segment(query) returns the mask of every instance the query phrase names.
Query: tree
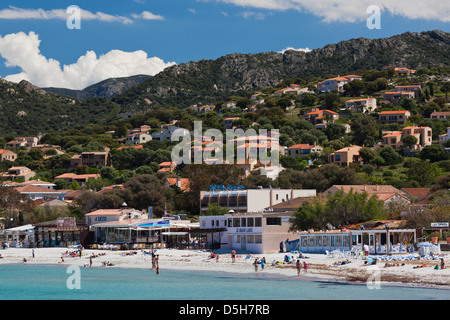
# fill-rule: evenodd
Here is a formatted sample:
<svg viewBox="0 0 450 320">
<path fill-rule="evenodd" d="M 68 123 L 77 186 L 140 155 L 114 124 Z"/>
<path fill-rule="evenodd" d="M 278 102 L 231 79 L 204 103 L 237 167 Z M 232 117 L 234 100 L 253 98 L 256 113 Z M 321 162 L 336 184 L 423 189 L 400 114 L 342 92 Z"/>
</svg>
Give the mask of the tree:
<svg viewBox="0 0 450 320">
<path fill-rule="evenodd" d="M 403 161 L 403 157 L 396 151 L 390 146 L 385 146 L 379 150 L 379 155 L 384 159 L 385 163 L 385 165 L 392 165 L 399 164 Z"/>
<path fill-rule="evenodd" d="M 336 192 L 336 193 L 328 198 L 325 208 L 325 213 L 332 225 L 339 226 L 358 223 L 376 219 L 381 219 L 385 217 L 386 213 L 384 206 L 384 202 L 379 200 L 375 195 L 370 196 L 365 192 L 361 193 L 357 193 L 352 190 L 347 194 L 341 191 Z"/>
<path fill-rule="evenodd" d="M 353 121 L 352 128 L 354 132 L 353 139 L 354 143 L 358 145 L 364 145 L 369 146 L 374 145 L 379 137 L 379 128 L 377 123 L 375 119 L 369 115 L 365 115 L 358 117 Z"/>
<path fill-rule="evenodd" d="M 428 161 L 420 160 L 422 161 L 415 161 L 410 164 L 410 168 L 408 170 L 407 176 L 410 181 L 417 181 L 421 187 L 428 187 L 438 179 L 443 173 L 441 169 L 435 164 Z"/>
<path fill-rule="evenodd" d="M 446 100 L 448 97 L 448 92 L 450 92 L 450 83 L 449 81 L 445 81 L 447 82 L 444 82 L 442 86 L 440 87 L 440 91 L 445 94 Z"/>
<path fill-rule="evenodd" d="M 406 135 L 402 140 L 403 145 L 407 148 L 410 149 L 411 149 L 411 147 L 417 144 L 418 140 L 415 136 L 411 135 Z"/>
<path fill-rule="evenodd" d="M 431 162 L 435 162 L 439 161 L 446 160 L 450 157 L 443 147 L 437 144 L 433 144 L 425 147 L 421 150 L 420 154 L 420 158 L 423 160 L 430 160 Z"/>
<path fill-rule="evenodd" d="M 315 105 L 317 101 L 317 96 L 316 94 L 306 93 L 301 96 L 301 102 L 304 107 L 311 107 Z"/>
<path fill-rule="evenodd" d="M 206 214 L 206 215 L 211 216 L 216 216 L 228 214 L 229 211 L 228 208 L 219 206 L 218 204 L 214 203 L 212 204 L 208 204 L 208 208 Z"/>
<path fill-rule="evenodd" d="M 10 228 L 21 224 L 20 218 L 21 218 L 23 212 L 31 212 L 33 207 L 33 202 L 28 196 L 20 194 L 15 188 L 11 187 L 2 186 L 0 189 L 0 214 L 4 219 L 5 227 Z"/>
<path fill-rule="evenodd" d="M 372 162 L 372 161 L 378 154 L 374 149 L 366 147 L 364 147 L 359 150 L 359 155 L 360 155 L 362 159 L 364 164 L 368 164 Z"/>
</svg>

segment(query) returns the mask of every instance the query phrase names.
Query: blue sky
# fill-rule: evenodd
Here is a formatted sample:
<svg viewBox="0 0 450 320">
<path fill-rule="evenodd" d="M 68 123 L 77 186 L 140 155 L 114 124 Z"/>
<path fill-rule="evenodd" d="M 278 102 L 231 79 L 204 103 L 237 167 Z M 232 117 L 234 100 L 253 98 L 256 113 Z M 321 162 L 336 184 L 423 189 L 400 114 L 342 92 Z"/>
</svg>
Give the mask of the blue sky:
<svg viewBox="0 0 450 320">
<path fill-rule="evenodd" d="M 121 72 L 125 76 L 142 71 L 149 74 L 158 72 L 168 65 L 204 59 L 214 59 L 230 53 L 256 53 L 270 51 L 280 51 L 286 48 L 320 48 L 327 44 L 359 37 L 375 38 L 386 37 L 408 31 L 419 32 L 437 29 L 449 32 L 450 4 L 435 0 L 428 1 L 426 6 L 420 7 L 423 1 L 413 0 L 379 1 L 381 9 L 381 29 L 369 30 L 366 25 L 366 20 L 369 15 L 366 10 L 368 4 L 376 4 L 378 1 L 354 0 L 335 0 L 342 3 L 331 9 L 327 6 L 332 0 L 115 0 L 108 1 L 102 0 L 63 0 L 41 1 L 22 0 L 0 5 L 0 64 L 0 76 L 16 82 L 22 77 L 40 86 L 62 85 L 80 88 Z M 81 30 L 68 30 L 63 14 L 69 5 L 76 5 L 94 17 L 81 19 Z M 123 52 L 136 52 L 146 53 L 147 57 L 130 56 L 122 58 Z M 116 59 L 128 60 L 119 67 L 111 66 Z M 73 72 L 63 72 L 64 65 L 70 65 Z M 79 57 L 86 57 L 89 63 L 78 63 Z M 115 54 L 103 59 L 99 58 L 114 50 Z M 96 54 L 88 59 L 86 55 L 88 51 Z M 89 68 L 96 71 L 90 75 Z M 158 60 L 150 60 L 156 56 Z M 56 70 L 58 64 L 61 71 Z"/>
</svg>

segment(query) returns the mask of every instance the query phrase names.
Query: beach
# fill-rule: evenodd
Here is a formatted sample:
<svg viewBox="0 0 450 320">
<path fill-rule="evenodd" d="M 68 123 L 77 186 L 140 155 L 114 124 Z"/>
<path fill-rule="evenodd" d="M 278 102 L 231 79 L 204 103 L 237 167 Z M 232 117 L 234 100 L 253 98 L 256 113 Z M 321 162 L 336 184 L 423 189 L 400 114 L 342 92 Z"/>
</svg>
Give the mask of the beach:
<svg viewBox="0 0 450 320">
<path fill-rule="evenodd" d="M 305 258 L 299 260 L 307 263 L 307 271 L 302 268 L 300 272 L 300 278 L 306 280 L 313 280 L 355 283 L 365 283 L 369 281 L 379 280 L 382 284 L 440 288 L 445 289 L 450 289 L 450 258 L 447 253 L 444 257 L 446 268 L 435 270 L 435 266 L 440 264 L 439 260 L 429 260 L 388 262 L 393 266 L 385 267 L 386 261 L 380 261 L 375 266 L 369 266 L 361 259 L 348 259 L 349 264 L 335 265 L 344 259 L 329 258 L 324 254 L 304 254 Z M 210 251 L 198 250 L 157 249 L 156 253 L 159 258 L 159 272 L 166 270 L 217 272 L 223 272 L 243 275 L 257 272 L 276 277 L 298 277 L 295 261 L 299 254 L 287 254 L 294 257 L 292 264 L 283 262 L 286 253 L 251 254 L 238 252 L 234 264 L 229 249 L 222 249 L 214 252 L 219 255 L 219 259 L 211 258 Z M 81 259 L 75 248 L 34 248 L 34 258 L 32 248 L 8 248 L 0 251 L 0 264 L 55 265 L 59 265 L 100 268 L 127 268 L 152 269 L 152 258 L 149 250 L 138 250 L 120 251 L 83 249 Z M 263 270 L 259 263 L 255 272 L 254 260 L 263 258 L 266 262 Z"/>
</svg>

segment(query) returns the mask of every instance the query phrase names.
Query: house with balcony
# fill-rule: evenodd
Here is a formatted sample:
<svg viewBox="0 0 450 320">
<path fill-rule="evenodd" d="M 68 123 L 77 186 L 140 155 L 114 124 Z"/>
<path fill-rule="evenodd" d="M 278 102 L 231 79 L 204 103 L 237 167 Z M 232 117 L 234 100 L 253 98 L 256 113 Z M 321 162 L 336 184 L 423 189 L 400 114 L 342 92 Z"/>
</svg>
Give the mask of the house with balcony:
<svg viewBox="0 0 450 320">
<path fill-rule="evenodd" d="M 109 152 L 84 152 L 79 155 L 74 155 L 71 159 L 71 168 L 75 169 L 76 168 L 82 165 L 85 165 L 89 167 L 95 166 L 94 167 L 100 168 L 111 165 L 111 161 L 110 159 Z"/>
<path fill-rule="evenodd" d="M 296 144 L 292 146 L 288 148 L 287 147 L 286 155 L 288 155 L 295 158 L 301 156 L 308 155 L 312 153 L 321 153 L 323 149 L 323 147 L 317 145 L 301 144 Z"/>
<path fill-rule="evenodd" d="M 421 85 L 406 85 L 404 86 L 395 86 L 394 89 L 395 92 L 399 92 L 403 93 L 404 92 L 408 93 L 409 92 L 413 92 L 414 94 L 414 98 L 418 98 L 421 91 Z"/>
<path fill-rule="evenodd" d="M 229 210 L 233 210 L 235 213 L 260 212 L 266 208 L 298 197 L 311 197 L 316 195 L 316 190 L 302 189 L 259 189 L 230 188 L 223 186 L 223 188 L 217 188 L 213 190 L 200 192 L 200 215 L 204 215 L 208 209 L 208 204 L 216 204 Z"/>
<path fill-rule="evenodd" d="M 349 100 L 345 102 L 346 109 L 352 111 L 350 112 L 370 113 L 374 112 L 376 110 L 377 106 L 377 102 L 375 98 L 364 98 L 362 99 L 355 99 Z"/>
<path fill-rule="evenodd" d="M 37 137 L 16 137 L 15 139 L 6 143 L 6 146 L 12 148 L 24 147 L 28 148 L 32 148 L 37 146 L 39 141 L 39 138 Z"/>
<path fill-rule="evenodd" d="M 327 79 L 317 84 L 318 92 L 321 93 L 332 92 L 330 91 L 336 90 L 339 92 L 343 92 L 344 90 L 343 88 L 345 84 L 346 84 L 354 80 L 362 80 L 362 77 L 357 75 L 349 75 L 341 77 L 341 76 L 333 78 Z"/>
<path fill-rule="evenodd" d="M 359 146 L 351 145 L 353 146 L 346 147 L 329 154 L 328 158 L 328 162 L 330 163 L 334 163 L 340 166 L 349 166 L 349 164 L 354 163 L 359 163 L 361 162 L 361 158 L 359 154 L 359 150 L 362 148 Z"/>
<path fill-rule="evenodd" d="M 146 132 L 135 132 L 127 135 L 124 142 L 127 144 L 142 144 L 152 140 L 152 136 Z"/>
<path fill-rule="evenodd" d="M 324 129 L 326 128 L 328 123 L 331 123 L 338 119 L 339 119 L 339 114 L 336 112 L 329 110 L 326 109 L 322 110 L 317 110 L 308 112 L 302 117 L 305 119 L 309 121 L 313 124 L 315 128 L 320 129 Z"/>
<path fill-rule="evenodd" d="M 394 74 L 397 76 L 407 76 L 407 77 L 415 75 L 416 71 L 416 70 L 405 68 L 396 67 L 395 69 L 394 67 Z"/>
<path fill-rule="evenodd" d="M 416 137 L 417 141 L 416 144 L 410 147 L 411 150 L 420 150 L 424 147 L 432 144 L 432 129 L 429 127 L 425 127 L 409 126 L 402 129 L 402 131 L 383 131 L 383 137 L 382 146 L 390 146 L 395 149 L 400 149 L 404 147 L 402 142 L 405 137 L 410 135 Z"/>
<path fill-rule="evenodd" d="M 391 92 L 385 92 L 383 97 L 384 101 L 390 102 L 390 103 L 394 104 L 398 104 L 402 98 L 415 98 L 415 93 L 411 91 L 401 91 L 403 92 L 397 91 L 393 91 Z"/>
<path fill-rule="evenodd" d="M 449 139 L 450 141 L 450 127 L 447 128 L 447 133 L 445 134 L 439 135 L 439 143 L 442 147 Z"/>
<path fill-rule="evenodd" d="M 378 122 L 382 124 L 387 124 L 396 123 L 400 125 L 404 125 L 405 123 L 409 121 L 411 115 L 409 111 L 407 110 L 398 110 L 394 111 L 383 111 L 379 113 Z"/>
<path fill-rule="evenodd" d="M 1 172 L 0 177 L 3 177 L 11 180 L 16 179 L 24 180 L 25 182 L 30 180 L 30 179 L 36 175 L 36 173 L 30 169 L 26 167 L 21 166 L 23 167 L 18 166 L 20 167 L 12 167 L 8 169 L 8 172 L 2 173 Z"/>
</svg>

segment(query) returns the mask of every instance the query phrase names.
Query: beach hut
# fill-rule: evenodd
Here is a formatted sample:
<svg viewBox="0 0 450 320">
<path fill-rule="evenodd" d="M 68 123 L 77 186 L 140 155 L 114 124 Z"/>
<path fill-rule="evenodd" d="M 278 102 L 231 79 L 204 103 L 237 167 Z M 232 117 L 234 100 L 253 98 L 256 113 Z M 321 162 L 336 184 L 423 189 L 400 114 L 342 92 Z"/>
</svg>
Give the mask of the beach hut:
<svg viewBox="0 0 450 320">
<path fill-rule="evenodd" d="M 30 224 L 26 225 L 3 230 L 0 230 L 0 235 L 5 236 L 5 240 L 9 247 L 31 247 L 34 242 L 34 226 Z"/>
</svg>

